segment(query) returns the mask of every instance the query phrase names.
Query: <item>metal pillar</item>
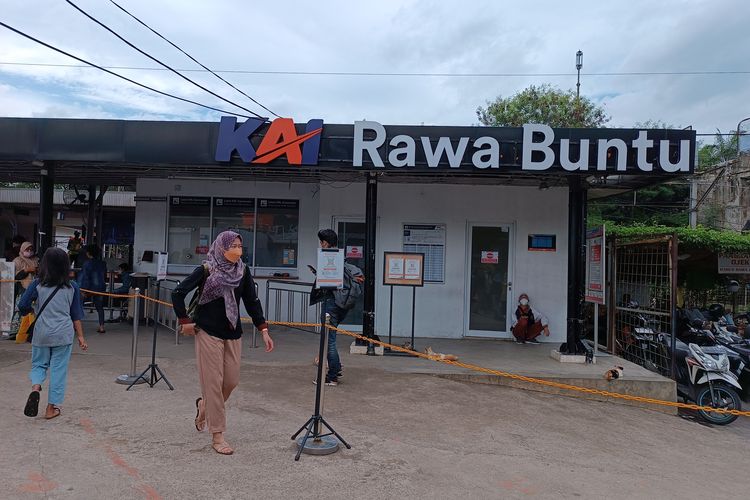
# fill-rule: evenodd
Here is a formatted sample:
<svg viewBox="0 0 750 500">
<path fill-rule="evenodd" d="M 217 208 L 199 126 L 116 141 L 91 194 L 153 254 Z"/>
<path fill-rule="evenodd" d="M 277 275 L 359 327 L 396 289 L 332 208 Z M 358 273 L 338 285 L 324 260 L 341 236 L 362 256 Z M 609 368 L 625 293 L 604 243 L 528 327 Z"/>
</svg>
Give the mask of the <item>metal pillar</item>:
<svg viewBox="0 0 750 500">
<path fill-rule="evenodd" d="M 567 339 L 565 353 L 570 354 L 580 354 L 579 343 L 582 336 L 583 316 L 583 307 L 585 272 L 585 241 L 587 192 L 583 185 L 583 179 L 578 176 L 570 176 L 569 181 L 568 247 L 568 279 L 567 316 Z"/>
<path fill-rule="evenodd" d="M 374 172 L 367 172 L 366 199 L 366 212 L 365 216 L 366 230 L 365 247 L 364 251 L 365 255 L 365 268 L 364 273 L 366 278 L 364 286 L 363 331 L 365 337 L 373 338 L 375 333 L 375 307 L 376 243 L 377 205 L 377 174 Z M 372 343 L 368 343 L 367 355 L 374 355 L 374 347 Z"/>
<path fill-rule="evenodd" d="M 47 249 L 53 245 L 54 231 L 53 220 L 54 222 L 54 166 L 51 162 L 47 162 L 40 168 L 40 202 L 38 232 L 38 241 L 34 243 L 37 247 L 37 255 L 41 257 Z"/>
<path fill-rule="evenodd" d="M 96 185 L 88 185 L 88 209 L 86 231 L 86 237 L 85 241 L 86 245 L 95 244 L 94 233 L 94 229 L 96 221 Z"/>
</svg>

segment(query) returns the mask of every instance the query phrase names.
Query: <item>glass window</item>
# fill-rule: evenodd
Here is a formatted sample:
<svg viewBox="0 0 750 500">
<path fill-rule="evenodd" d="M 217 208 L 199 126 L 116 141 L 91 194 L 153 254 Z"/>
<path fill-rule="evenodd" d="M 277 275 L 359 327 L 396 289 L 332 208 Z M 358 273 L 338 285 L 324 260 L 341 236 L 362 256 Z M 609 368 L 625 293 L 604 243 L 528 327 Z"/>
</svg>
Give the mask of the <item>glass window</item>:
<svg viewBox="0 0 750 500">
<path fill-rule="evenodd" d="M 364 222 L 342 221 L 338 221 L 337 227 L 337 231 L 339 239 L 339 248 L 345 249 L 345 258 L 346 262 L 354 265 L 363 270 L 365 269 L 364 249 L 366 234 L 366 225 Z M 361 326 L 363 321 L 363 301 L 357 301 L 354 308 L 347 316 L 345 321 L 347 325 L 354 325 Z"/>
<path fill-rule="evenodd" d="M 255 267 L 280 268 L 292 268 L 297 267 L 299 210 L 299 200 L 291 200 L 259 199 L 257 211 L 255 253 Z"/>
<path fill-rule="evenodd" d="M 170 210 L 168 232 L 168 251 L 170 264 L 199 265 L 205 258 L 211 243 L 210 218 L 210 197 L 171 196 L 170 201 Z"/>
<path fill-rule="evenodd" d="M 243 243 L 243 251 L 242 260 L 247 264 L 253 266 L 254 233 L 255 225 L 255 200 L 252 198 L 222 198 L 218 197 L 214 198 L 213 217 L 213 240 L 220 233 L 227 230 L 231 230 L 236 232 L 241 235 Z"/>
</svg>

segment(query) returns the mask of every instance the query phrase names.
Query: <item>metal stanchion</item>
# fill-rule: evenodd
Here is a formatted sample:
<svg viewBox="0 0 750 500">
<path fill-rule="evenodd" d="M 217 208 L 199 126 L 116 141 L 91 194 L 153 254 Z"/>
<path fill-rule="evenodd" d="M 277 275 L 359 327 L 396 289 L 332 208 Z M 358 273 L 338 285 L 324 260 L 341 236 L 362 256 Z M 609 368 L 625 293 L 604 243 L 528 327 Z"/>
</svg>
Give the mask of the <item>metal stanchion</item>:
<svg viewBox="0 0 750 500">
<path fill-rule="evenodd" d="M 154 302 L 153 309 L 153 327 L 152 350 L 151 363 L 145 370 L 132 381 L 126 390 L 129 390 L 134 384 L 146 382 L 152 388 L 159 380 L 164 380 L 170 390 L 174 390 L 174 388 L 156 362 L 156 352 L 158 325 L 159 302 Z M 160 296 L 160 281 L 156 280 L 155 293 L 158 301 Z M 146 375 L 147 373 L 151 373 L 147 379 Z"/>
<path fill-rule="evenodd" d="M 134 383 L 145 383 L 147 380 L 138 377 L 136 365 L 137 358 L 138 331 L 140 319 L 140 288 L 135 288 L 134 306 L 133 310 L 134 314 L 133 321 L 133 331 L 131 347 L 131 364 L 129 373 L 118 376 L 115 382 L 124 385 L 131 385 Z"/>
<path fill-rule="evenodd" d="M 327 345 L 330 322 L 330 315 L 326 314 L 320 337 L 316 383 L 316 393 L 314 415 L 291 437 L 294 441 L 302 432 L 306 431 L 303 437 L 297 440 L 298 451 L 295 457 L 295 461 L 299 460 L 302 452 L 314 455 L 326 455 L 336 452 L 339 448 L 339 441 L 348 449 L 352 449 L 350 445 L 328 424 L 322 416 L 323 402 L 325 379 L 323 375 L 326 357 L 325 352 Z M 323 426 L 330 432 L 322 434 Z"/>
</svg>

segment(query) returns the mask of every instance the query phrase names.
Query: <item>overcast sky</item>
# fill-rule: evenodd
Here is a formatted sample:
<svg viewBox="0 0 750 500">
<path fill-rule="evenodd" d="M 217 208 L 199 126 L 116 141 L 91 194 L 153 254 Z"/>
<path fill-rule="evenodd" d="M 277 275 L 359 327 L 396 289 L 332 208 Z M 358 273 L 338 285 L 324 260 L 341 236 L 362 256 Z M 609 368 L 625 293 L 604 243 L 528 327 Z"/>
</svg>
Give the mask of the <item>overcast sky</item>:
<svg viewBox="0 0 750 500">
<path fill-rule="evenodd" d="M 734 130 L 741 119 L 750 116 L 750 5 L 743 0 L 683 1 L 446 1 L 434 0 L 361 2 L 357 1 L 153 0 L 117 0 L 120 4 L 212 69 L 262 71 L 405 73 L 512 73 L 530 76 L 342 76 L 251 74 L 222 74 L 227 79 L 277 113 L 300 122 L 319 117 L 330 123 L 347 123 L 364 118 L 390 124 L 476 125 L 476 108 L 499 95 L 509 96 L 532 84 L 550 83 L 565 89 L 575 88 L 575 51 L 585 52 L 580 92 L 603 106 L 612 118 L 608 125 L 627 127 L 651 119 L 682 127 L 693 125 L 700 134 Z M 13 65 L 1 63 L 79 64 L 0 27 L 0 116 L 200 120 L 216 120 L 220 114 L 159 96 L 93 69 Z M 61 0 L 0 0 L 0 21 L 102 66 L 157 67 Z M 107 0 L 75 0 L 79 6 L 146 51 L 177 68 L 197 68 L 191 61 L 131 19 Z M 129 77 L 159 89 L 223 109 L 236 109 L 165 71 L 116 70 Z M 224 96 L 263 114 L 262 110 L 211 75 L 191 72 L 186 74 Z M 718 72 L 746 73 L 695 75 L 600 75 L 604 73 Z M 537 76 L 542 73 L 566 73 L 562 76 Z"/>
</svg>

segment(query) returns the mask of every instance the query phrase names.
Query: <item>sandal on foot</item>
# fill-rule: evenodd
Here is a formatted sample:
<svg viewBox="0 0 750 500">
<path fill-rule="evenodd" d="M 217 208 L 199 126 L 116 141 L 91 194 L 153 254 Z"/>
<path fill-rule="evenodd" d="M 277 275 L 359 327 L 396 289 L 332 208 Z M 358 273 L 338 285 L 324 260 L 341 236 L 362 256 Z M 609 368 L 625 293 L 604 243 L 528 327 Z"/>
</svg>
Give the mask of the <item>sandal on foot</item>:
<svg viewBox="0 0 750 500">
<path fill-rule="evenodd" d="M 97 328 L 97 333 L 102 334 L 106 333 L 104 328 L 99 328 L 98 330 Z"/>
<path fill-rule="evenodd" d="M 29 394 L 24 410 L 24 414 L 28 417 L 36 417 L 38 414 L 38 408 L 40 399 L 40 395 L 39 391 L 34 390 Z"/>
<path fill-rule="evenodd" d="M 52 419 L 58 417 L 61 413 L 61 409 L 57 405 L 53 405 L 53 412 L 51 415 L 47 414 L 45 415 L 45 419 Z"/>
<path fill-rule="evenodd" d="M 206 423 L 205 416 L 203 419 L 199 419 L 200 413 L 200 409 L 199 404 L 204 398 L 200 397 L 196 399 L 195 405 L 196 403 L 196 408 L 195 427 L 198 432 L 201 432 L 205 430 Z"/>
<path fill-rule="evenodd" d="M 223 442 L 219 443 L 212 443 L 212 447 L 218 454 L 225 455 L 232 455 L 234 451 L 226 442 Z"/>
</svg>

